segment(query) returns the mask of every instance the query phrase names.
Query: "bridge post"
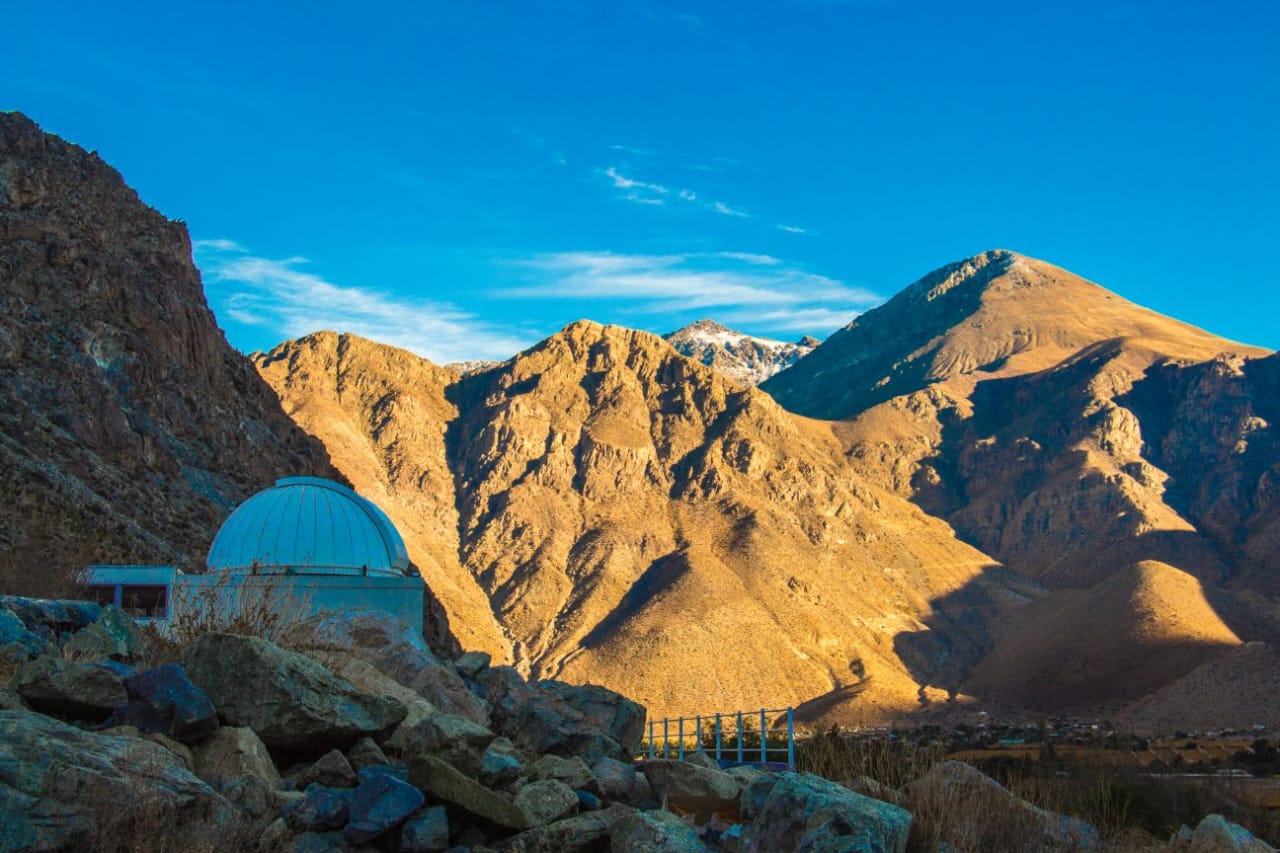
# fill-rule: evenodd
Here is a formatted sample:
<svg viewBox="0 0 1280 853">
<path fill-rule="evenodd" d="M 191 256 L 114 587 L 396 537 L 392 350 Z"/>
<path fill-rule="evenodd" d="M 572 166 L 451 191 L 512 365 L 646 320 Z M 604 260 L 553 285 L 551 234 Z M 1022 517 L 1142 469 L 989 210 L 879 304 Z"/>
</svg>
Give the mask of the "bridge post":
<svg viewBox="0 0 1280 853">
<path fill-rule="evenodd" d="M 655 721 L 651 719 L 649 720 L 648 745 L 648 758 L 653 759 L 655 756 L 654 731 Z"/>
<path fill-rule="evenodd" d="M 761 763 L 767 763 L 767 728 L 766 711 L 762 708 L 760 712 L 761 751 Z"/>
<path fill-rule="evenodd" d="M 702 740 L 702 718 L 700 714 L 696 716 L 696 746 L 695 751 L 703 751 Z"/>
<path fill-rule="evenodd" d="M 718 764 L 722 757 L 722 734 L 721 715 L 718 711 L 715 718 L 715 745 L 716 759 Z"/>
<path fill-rule="evenodd" d="M 684 718 L 680 717 L 678 720 L 678 759 L 682 761 L 684 760 L 685 749 L 684 738 Z"/>
<path fill-rule="evenodd" d="M 787 732 L 788 766 L 793 772 L 796 768 L 795 757 L 794 723 L 794 707 L 787 707 Z"/>
<path fill-rule="evenodd" d="M 663 723 L 664 744 L 662 757 L 665 759 L 669 757 L 669 718 L 664 718 Z"/>
<path fill-rule="evenodd" d="M 744 749 L 743 726 L 743 716 L 742 711 L 737 711 L 737 738 L 738 742 L 737 746 L 738 764 L 744 763 Z"/>
</svg>

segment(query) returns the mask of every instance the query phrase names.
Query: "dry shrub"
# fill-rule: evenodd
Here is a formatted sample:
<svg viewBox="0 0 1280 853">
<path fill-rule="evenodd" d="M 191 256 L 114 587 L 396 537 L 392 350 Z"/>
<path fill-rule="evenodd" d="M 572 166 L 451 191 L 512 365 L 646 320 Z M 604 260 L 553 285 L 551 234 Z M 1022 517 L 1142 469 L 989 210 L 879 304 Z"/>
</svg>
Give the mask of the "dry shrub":
<svg viewBox="0 0 1280 853">
<path fill-rule="evenodd" d="M 922 776 L 938 763 L 945 760 L 945 748 L 940 745 L 923 746 L 899 741 L 853 737 L 843 734 L 837 728 L 797 743 L 797 770 L 813 773 L 847 786 L 863 777 L 868 777 L 883 785 L 897 789 Z"/>
<path fill-rule="evenodd" d="M 955 853 L 1021 853 L 1028 850 L 1049 851 L 1078 849 L 1078 845 L 1066 839 L 1056 843 L 1047 833 L 1044 817 L 1020 801 L 984 786 L 951 785 L 941 775 L 919 780 L 906 789 L 904 807 L 914 815 L 907 850 L 934 853 L 945 841 Z"/>
<path fill-rule="evenodd" d="M 311 613 L 308 597 L 286 584 L 277 583 L 272 575 L 245 576 L 221 572 L 211 584 L 196 586 L 175 586 L 171 591 L 168 624 L 148 624 L 143 627 L 146 643 L 145 661 L 150 666 L 177 660 L 185 648 L 201 636 L 210 633 L 227 633 L 261 638 L 285 647 L 293 645 L 301 629 L 300 625 Z"/>
</svg>

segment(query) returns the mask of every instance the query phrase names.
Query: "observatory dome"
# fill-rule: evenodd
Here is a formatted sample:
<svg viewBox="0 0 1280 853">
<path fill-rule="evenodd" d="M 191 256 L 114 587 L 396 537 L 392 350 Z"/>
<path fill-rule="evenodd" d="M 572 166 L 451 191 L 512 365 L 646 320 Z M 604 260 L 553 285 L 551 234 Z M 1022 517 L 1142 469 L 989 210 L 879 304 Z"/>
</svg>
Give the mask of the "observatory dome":
<svg viewBox="0 0 1280 853">
<path fill-rule="evenodd" d="M 341 484 L 321 478 L 295 477 L 278 480 L 275 485 L 251 497 L 234 511 L 219 530 L 208 553 L 207 566 L 212 571 L 240 572 L 400 576 L 407 573 L 410 565 L 403 540 L 388 517 L 376 505 Z"/>
</svg>

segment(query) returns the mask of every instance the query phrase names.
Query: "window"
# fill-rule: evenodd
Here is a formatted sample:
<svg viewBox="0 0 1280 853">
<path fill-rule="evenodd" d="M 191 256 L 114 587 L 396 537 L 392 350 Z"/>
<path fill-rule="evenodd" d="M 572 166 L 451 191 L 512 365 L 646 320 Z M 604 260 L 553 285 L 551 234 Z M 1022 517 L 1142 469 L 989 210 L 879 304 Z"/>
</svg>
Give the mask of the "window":
<svg viewBox="0 0 1280 853">
<path fill-rule="evenodd" d="M 86 599 L 102 605 L 111 605 L 115 603 L 115 593 L 116 589 L 115 585 L 89 585 L 86 589 Z"/>
<path fill-rule="evenodd" d="M 123 585 L 121 589 L 121 608 L 130 615 L 136 617 L 165 618 L 167 611 L 167 586 L 161 585 Z"/>
</svg>

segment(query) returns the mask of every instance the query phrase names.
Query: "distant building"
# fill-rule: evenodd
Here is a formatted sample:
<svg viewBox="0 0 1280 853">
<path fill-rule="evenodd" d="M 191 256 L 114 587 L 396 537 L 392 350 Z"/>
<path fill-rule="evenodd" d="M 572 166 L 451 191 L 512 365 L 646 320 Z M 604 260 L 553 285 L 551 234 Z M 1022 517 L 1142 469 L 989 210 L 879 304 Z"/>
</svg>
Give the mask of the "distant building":
<svg viewBox="0 0 1280 853">
<path fill-rule="evenodd" d="M 344 609 L 380 609 L 421 631 L 425 585 L 410 564 L 404 542 L 390 519 L 374 504 L 343 485 L 319 477 L 285 478 L 241 504 L 222 525 L 211 545 L 204 574 L 186 574 L 171 566 L 90 566 L 85 578 L 94 599 L 121 607 L 140 618 L 166 620 L 176 617 L 183 608 L 197 606 L 233 607 L 247 598 L 267 595 L 301 615 Z"/>
</svg>

